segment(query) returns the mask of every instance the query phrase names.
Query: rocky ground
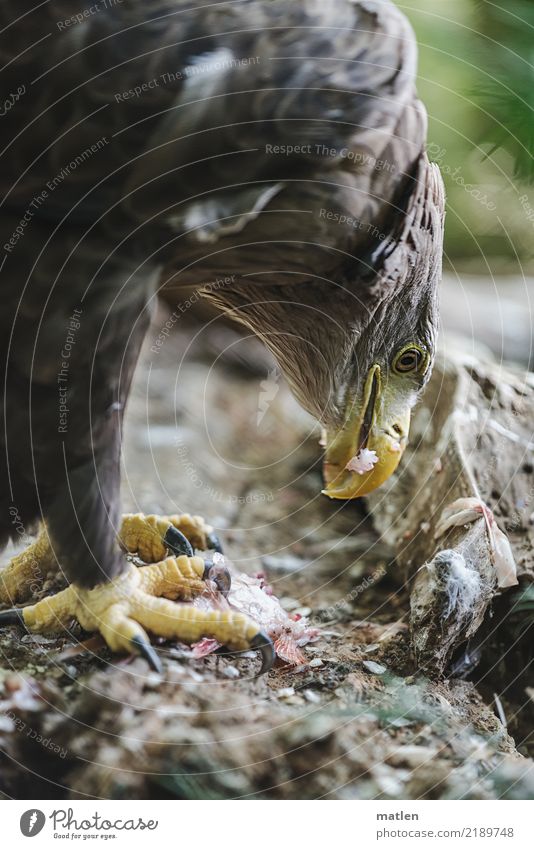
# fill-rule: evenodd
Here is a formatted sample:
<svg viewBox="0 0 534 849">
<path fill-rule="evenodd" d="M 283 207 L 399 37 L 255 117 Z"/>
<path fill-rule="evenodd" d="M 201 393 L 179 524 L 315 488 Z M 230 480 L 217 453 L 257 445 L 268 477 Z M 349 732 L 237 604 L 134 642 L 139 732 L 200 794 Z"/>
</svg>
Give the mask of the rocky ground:
<svg viewBox="0 0 534 849">
<path fill-rule="evenodd" d="M 410 650 L 408 588 L 398 577 L 394 549 L 380 539 L 363 503 L 328 502 L 322 495 L 318 426 L 301 411 L 259 344 L 216 322 L 207 328 L 181 317 L 161 346 L 155 344 L 167 315 L 160 312 L 149 335 L 128 410 L 123 473 L 125 510 L 153 513 L 200 513 L 215 526 L 236 569 L 251 573 L 262 571 L 287 610 L 307 615 L 321 630 L 320 639 L 305 649 L 308 662 L 294 669 L 280 664 L 266 677 L 254 680 L 257 659 L 245 657 L 192 658 L 183 648 L 161 641 L 158 648 L 165 665 L 162 677 L 149 671 L 141 659 L 113 657 L 96 642 L 87 654 L 75 654 L 81 631 L 57 637 L 32 637 L 13 627 L 0 633 L 0 789 L 6 798 L 402 798 L 534 798 L 533 742 L 530 736 L 533 690 L 526 674 L 518 676 L 514 690 L 501 700 L 494 675 L 472 672 L 473 681 L 432 677 L 432 670 L 418 671 Z M 58 578 L 50 577 L 42 592 L 58 586 Z"/>
</svg>

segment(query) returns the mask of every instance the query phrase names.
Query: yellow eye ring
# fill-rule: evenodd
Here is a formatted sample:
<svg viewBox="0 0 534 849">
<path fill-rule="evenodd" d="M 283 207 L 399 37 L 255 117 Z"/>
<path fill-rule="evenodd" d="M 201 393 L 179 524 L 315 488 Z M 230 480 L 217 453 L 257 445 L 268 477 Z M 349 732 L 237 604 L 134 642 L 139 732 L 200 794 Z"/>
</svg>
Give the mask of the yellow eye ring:
<svg viewBox="0 0 534 849">
<path fill-rule="evenodd" d="M 424 374 L 428 365 L 428 355 L 425 350 L 414 344 L 410 344 L 399 351 L 396 355 L 393 361 L 392 366 L 394 372 L 400 375 L 415 373 Z"/>
</svg>

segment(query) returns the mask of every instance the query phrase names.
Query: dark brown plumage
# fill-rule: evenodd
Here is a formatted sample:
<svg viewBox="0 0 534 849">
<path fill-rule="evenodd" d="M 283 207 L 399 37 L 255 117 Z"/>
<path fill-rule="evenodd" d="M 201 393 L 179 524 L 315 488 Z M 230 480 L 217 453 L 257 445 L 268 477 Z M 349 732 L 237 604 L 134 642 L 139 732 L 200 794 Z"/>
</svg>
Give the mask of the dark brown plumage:
<svg viewBox="0 0 534 849">
<path fill-rule="evenodd" d="M 390 363 L 392 352 L 414 337 L 433 358 L 443 207 L 440 178 L 424 154 L 426 122 L 414 85 L 416 53 L 413 36 L 402 15 L 387 0 L 250 0 L 203 5 L 184 0 L 101 2 L 98 11 L 84 15 L 84 4 L 65 0 L 37 6 L 25 0 L 0 1 L 1 101 L 17 90 L 23 93 L 1 119 L 2 310 L 0 320 L 3 405 L 0 435 L 0 535 L 5 541 L 11 530 L 14 507 L 27 529 L 40 517 L 46 520 L 55 551 L 70 580 L 89 587 L 116 574 L 124 563 L 114 540 L 119 518 L 120 428 L 132 374 L 158 288 L 166 285 L 185 291 L 204 285 L 206 296 L 250 326 L 274 352 L 300 401 L 331 430 L 341 427 L 348 395 L 358 399 L 371 362 Z M 412 403 L 429 373 L 404 383 L 400 392 Z M 73 314 L 79 321 L 67 357 L 64 348 Z M 223 275 L 232 281 L 214 291 L 209 284 Z M 61 427 L 59 388 L 68 411 Z"/>
</svg>

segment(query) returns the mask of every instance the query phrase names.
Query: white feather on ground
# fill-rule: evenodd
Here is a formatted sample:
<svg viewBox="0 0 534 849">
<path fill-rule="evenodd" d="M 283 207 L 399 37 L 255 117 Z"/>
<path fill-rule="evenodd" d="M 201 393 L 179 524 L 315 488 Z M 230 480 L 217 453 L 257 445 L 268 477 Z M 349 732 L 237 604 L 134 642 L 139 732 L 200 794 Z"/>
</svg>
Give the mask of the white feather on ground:
<svg viewBox="0 0 534 849">
<path fill-rule="evenodd" d="M 453 527 L 459 527 L 477 520 L 483 518 L 486 524 L 498 585 L 501 588 L 517 585 L 517 566 L 511 545 L 507 536 L 497 525 L 492 511 L 481 499 L 473 497 L 459 498 L 445 507 L 436 528 L 435 536 L 437 540 Z"/>
</svg>

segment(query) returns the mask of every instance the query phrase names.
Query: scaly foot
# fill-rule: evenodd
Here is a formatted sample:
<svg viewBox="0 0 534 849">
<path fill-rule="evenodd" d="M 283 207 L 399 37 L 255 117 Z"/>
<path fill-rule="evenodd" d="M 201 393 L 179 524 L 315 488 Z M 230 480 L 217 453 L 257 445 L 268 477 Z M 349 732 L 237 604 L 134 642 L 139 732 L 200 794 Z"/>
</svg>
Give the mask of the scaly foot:
<svg viewBox="0 0 534 849">
<path fill-rule="evenodd" d="M 7 566 L 0 571 L 0 604 L 11 604 L 25 601 L 33 596 L 41 587 L 45 576 L 52 570 L 57 567 L 56 559 L 52 550 L 46 529 L 43 527 L 37 539 L 25 550 L 12 558 Z"/>
<path fill-rule="evenodd" d="M 201 517 L 182 514 L 167 516 L 136 514 L 123 514 L 118 539 L 124 552 L 137 555 L 144 563 L 156 563 L 163 560 L 169 553 L 194 555 L 193 549 L 222 551 L 221 543 L 211 528 Z M 0 571 L 0 604 L 11 604 L 23 602 L 32 598 L 42 585 L 45 576 L 59 566 L 44 525 L 37 539 L 25 550 L 11 559 L 8 565 Z M 211 577 L 226 596 L 230 588 L 230 574 L 219 569 L 213 569 Z"/>
<path fill-rule="evenodd" d="M 204 611 L 188 605 L 178 604 L 168 599 L 189 600 L 202 591 L 211 568 L 199 557 L 183 555 L 141 567 L 129 563 L 124 572 L 112 581 L 89 590 L 72 586 L 33 605 L 0 613 L 0 624 L 21 624 L 35 632 L 56 631 L 75 618 L 85 630 L 100 632 L 112 651 L 132 651 L 143 656 L 156 671 L 161 671 L 161 663 L 144 629 L 166 638 L 174 638 L 190 644 L 204 637 L 213 638 L 233 651 L 259 649 L 262 654 L 261 674 L 269 669 L 274 660 L 274 650 L 270 640 L 250 618 L 236 611 L 227 610 Z"/>
<path fill-rule="evenodd" d="M 174 550 L 180 547 L 181 537 L 185 537 L 192 547 L 199 550 L 213 550 L 222 554 L 222 547 L 219 539 L 211 527 L 199 516 L 192 516 L 188 514 L 179 514 L 167 516 L 137 514 L 123 514 L 121 528 L 118 536 L 122 549 L 129 553 L 135 554 L 146 563 L 152 563 L 160 561 L 165 557 L 168 549 Z M 180 551 L 176 553 L 190 553 L 186 551 Z"/>
</svg>

